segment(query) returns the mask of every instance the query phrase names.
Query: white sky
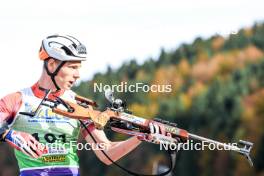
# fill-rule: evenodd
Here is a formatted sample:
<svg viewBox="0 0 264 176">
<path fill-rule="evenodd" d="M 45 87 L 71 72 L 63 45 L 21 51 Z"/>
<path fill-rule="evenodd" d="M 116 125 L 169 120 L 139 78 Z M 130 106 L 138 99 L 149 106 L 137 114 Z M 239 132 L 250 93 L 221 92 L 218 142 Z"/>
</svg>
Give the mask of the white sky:
<svg viewBox="0 0 264 176">
<path fill-rule="evenodd" d="M 128 59 L 135 58 L 141 63 L 146 59 L 150 57 L 158 58 L 161 46 L 168 50 L 174 49 L 183 42 L 192 42 L 197 36 L 208 37 L 216 33 L 226 34 L 237 30 L 242 27 L 251 26 L 254 22 L 263 20 L 264 15 L 263 11 L 264 1 L 258 0 L 223 0 L 219 1 L 205 0 L 186 0 L 182 1 L 172 0 L 73 0 L 47 0 L 43 1 L 31 0 L 9 0 L 0 2 L 0 41 L 1 61 L 0 70 L 1 78 L 0 97 L 12 92 L 31 85 L 36 82 L 40 75 L 42 66 L 42 62 L 38 60 L 38 52 L 40 45 L 42 39 L 48 35 L 56 33 L 70 34 L 78 38 L 87 46 L 88 56 L 88 60 L 83 66 L 81 73 L 82 79 L 88 79 L 92 77 L 93 73 L 105 70 L 108 64 L 116 68 Z"/>
</svg>

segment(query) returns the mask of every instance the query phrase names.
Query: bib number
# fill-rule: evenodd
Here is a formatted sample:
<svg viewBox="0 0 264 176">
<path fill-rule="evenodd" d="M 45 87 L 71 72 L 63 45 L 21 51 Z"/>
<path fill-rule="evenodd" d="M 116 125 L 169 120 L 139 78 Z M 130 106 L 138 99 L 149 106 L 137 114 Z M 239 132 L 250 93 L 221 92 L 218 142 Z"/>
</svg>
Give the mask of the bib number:
<svg viewBox="0 0 264 176">
<path fill-rule="evenodd" d="M 57 135 L 57 138 L 55 134 L 51 133 L 46 133 L 44 136 L 45 141 L 48 143 L 53 143 L 57 140 L 60 140 L 64 143 L 66 143 L 66 134 Z M 39 140 L 39 134 L 37 133 L 33 133 L 32 135 L 38 142 Z"/>
</svg>

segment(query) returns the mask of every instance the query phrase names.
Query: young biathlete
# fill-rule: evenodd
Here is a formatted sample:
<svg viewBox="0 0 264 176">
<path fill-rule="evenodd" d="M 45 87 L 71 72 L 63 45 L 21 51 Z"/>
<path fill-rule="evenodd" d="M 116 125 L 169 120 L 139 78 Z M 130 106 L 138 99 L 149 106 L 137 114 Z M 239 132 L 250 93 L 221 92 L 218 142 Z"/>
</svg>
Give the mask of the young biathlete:
<svg viewBox="0 0 264 176">
<path fill-rule="evenodd" d="M 58 97 L 74 102 L 75 93 L 70 90 L 73 85 L 80 76 L 79 72 L 82 62 L 86 60 L 86 48 L 81 42 L 72 36 L 64 35 L 53 35 L 45 38 L 42 42 L 39 54 L 40 60 L 44 61 L 42 74 L 39 79 L 34 85 L 3 97 L 0 101 L 0 141 L 9 143 L 15 150 L 15 155 L 17 159 L 21 176 L 32 175 L 42 175 L 57 176 L 61 175 L 74 176 L 79 175 L 79 166 L 77 154 L 77 149 L 76 144 L 80 132 L 89 144 L 95 144 L 90 135 L 81 127 L 79 120 L 72 119 L 53 113 L 50 107 L 41 106 L 34 117 L 20 114 L 20 112 L 30 112 L 35 111 L 43 98 L 47 90 L 52 90 L 48 97 L 53 100 Z M 116 161 L 131 151 L 142 142 L 135 137 L 132 137 L 127 140 L 118 142 L 113 142 L 108 140 L 103 130 L 96 129 L 93 123 L 87 123 L 88 128 L 98 143 L 103 143 L 105 147 L 104 150 L 112 160 Z M 104 126 L 109 119 L 109 115 L 105 112 L 101 112 L 97 117 L 100 123 L 95 125 Z M 112 164 L 100 150 L 93 150 L 100 160 L 107 164 Z M 51 145 L 56 143 L 55 147 Z"/>
</svg>

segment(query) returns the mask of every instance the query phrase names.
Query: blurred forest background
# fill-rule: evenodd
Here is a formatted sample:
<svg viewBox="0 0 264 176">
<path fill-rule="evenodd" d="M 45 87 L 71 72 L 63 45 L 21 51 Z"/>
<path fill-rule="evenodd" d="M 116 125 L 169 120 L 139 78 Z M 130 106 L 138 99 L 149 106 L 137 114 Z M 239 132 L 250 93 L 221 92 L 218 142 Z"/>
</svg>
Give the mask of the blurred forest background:
<svg viewBox="0 0 264 176">
<path fill-rule="evenodd" d="M 92 80 L 81 82 L 74 90 L 79 94 L 97 101 L 102 110 L 106 104 L 103 93 L 94 92 L 94 83 L 101 83 L 109 85 L 119 84 L 123 81 L 133 84 L 140 82 L 150 85 L 154 84 L 163 85 L 172 84 L 172 92 L 168 93 L 141 92 L 135 93 L 115 93 L 117 97 L 126 100 L 130 109 L 134 114 L 148 118 L 157 117 L 177 123 L 179 128 L 183 128 L 193 133 L 225 142 L 236 142 L 240 139 L 248 140 L 254 143 L 252 154 L 254 167 L 250 167 L 245 158 L 233 152 L 219 151 L 181 151 L 177 161 L 177 165 L 173 173 L 180 176 L 264 176 L 264 49 L 264 22 L 259 22 L 248 28 L 243 28 L 235 34 L 231 34 L 225 38 L 219 35 L 215 35 L 208 39 L 197 38 L 190 44 L 181 44 L 177 49 L 169 51 L 161 50 L 160 58 L 149 58 L 143 64 L 139 64 L 133 59 L 126 62 L 117 69 L 108 68 L 106 73 L 96 73 Z M 141 173 L 152 173 L 153 165 L 157 164 L 168 165 L 168 159 L 165 151 L 160 151 L 158 145 L 144 143 L 135 150 L 118 162 L 129 169 Z M 86 176 L 96 175 L 105 176 L 128 175 L 114 166 L 106 166 L 97 159 L 92 151 L 79 151 L 81 175 Z M 0 144 L 0 175 L 17 175 L 18 171 L 15 159 L 11 149 L 6 144 Z M 128 137 L 109 131 L 105 131 L 111 140 L 122 140 Z"/>
</svg>

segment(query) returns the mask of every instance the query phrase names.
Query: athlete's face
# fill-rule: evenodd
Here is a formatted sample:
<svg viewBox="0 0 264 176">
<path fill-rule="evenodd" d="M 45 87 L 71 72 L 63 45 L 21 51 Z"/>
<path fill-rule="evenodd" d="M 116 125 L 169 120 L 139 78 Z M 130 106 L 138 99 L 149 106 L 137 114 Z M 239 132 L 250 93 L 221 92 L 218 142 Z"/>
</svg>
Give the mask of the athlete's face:
<svg viewBox="0 0 264 176">
<path fill-rule="evenodd" d="M 55 78 L 56 82 L 61 89 L 68 90 L 72 87 L 78 78 L 80 78 L 79 71 L 79 70 L 81 67 L 81 61 L 67 61 L 60 70 Z"/>
</svg>

